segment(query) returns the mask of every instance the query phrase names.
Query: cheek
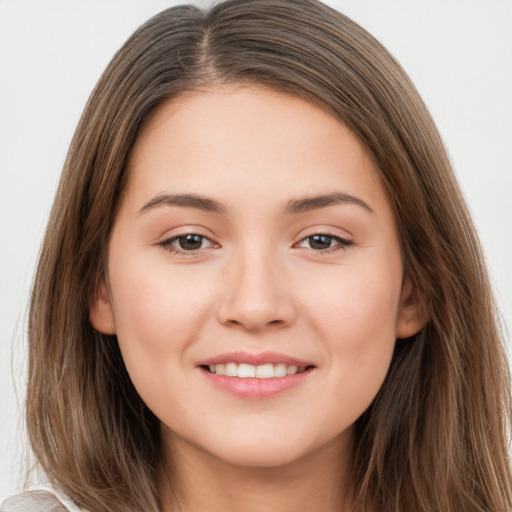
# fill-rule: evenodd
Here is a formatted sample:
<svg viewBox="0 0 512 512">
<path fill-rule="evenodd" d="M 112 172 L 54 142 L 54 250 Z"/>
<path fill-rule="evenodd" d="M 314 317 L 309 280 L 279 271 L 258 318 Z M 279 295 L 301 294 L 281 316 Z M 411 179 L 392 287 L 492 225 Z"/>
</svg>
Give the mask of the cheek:
<svg viewBox="0 0 512 512">
<path fill-rule="evenodd" d="M 179 397 L 187 394 L 187 383 L 182 371 L 187 364 L 187 349 L 201 337 L 208 313 L 211 309 L 213 291 L 206 286 L 202 286 L 202 294 L 198 293 L 198 283 L 191 280 L 190 273 L 174 270 L 168 265 L 146 259 L 130 258 L 126 255 L 117 265 L 111 265 L 110 279 L 117 338 L 126 368 L 135 387 L 146 404 L 156 412 L 166 410 L 168 403 L 179 403 Z M 181 414 L 187 413 L 182 409 Z"/>
<path fill-rule="evenodd" d="M 347 271 L 346 275 L 330 282 L 336 282 L 337 286 L 324 286 L 324 293 L 316 295 L 309 303 L 309 321 L 322 340 L 326 362 L 328 360 L 330 380 L 326 380 L 325 385 L 330 387 L 333 396 L 339 396 L 340 409 L 332 412 L 355 420 L 370 404 L 380 388 L 389 368 L 396 340 L 396 317 L 400 294 L 400 276 L 388 268 L 380 272 L 376 272 L 374 267 L 374 271 L 359 272 Z"/>
<path fill-rule="evenodd" d="M 187 349 L 201 337 L 213 299 L 213 291 L 206 283 L 199 283 L 191 277 L 190 272 L 179 271 L 164 263 L 146 258 L 129 258 L 126 254 L 123 259 L 118 259 L 118 265 L 111 265 L 110 279 L 117 337 L 126 367 L 135 386 L 145 401 L 151 403 L 158 400 L 163 387 L 170 387 L 163 395 L 167 396 L 184 384 L 181 380 L 175 378 L 186 362 Z M 198 293 L 198 284 L 201 284 L 201 293 Z"/>
<path fill-rule="evenodd" d="M 122 268 L 117 268 L 111 277 L 112 289 L 114 290 L 113 303 L 118 337 L 129 338 L 137 338 L 138 343 L 149 344 L 162 342 L 169 346 L 169 340 L 179 340 L 192 336 L 197 329 L 199 320 L 206 312 L 207 305 L 211 302 L 211 294 L 206 285 L 201 287 L 201 293 L 198 293 L 197 283 L 191 282 L 186 273 L 173 271 L 170 266 L 134 261 L 126 261 Z"/>
<path fill-rule="evenodd" d="M 395 338 L 396 323 L 401 285 L 401 275 L 384 268 L 380 273 L 373 268 L 373 272 L 363 270 L 343 269 L 337 276 L 327 276 L 323 287 L 317 280 L 316 286 L 320 293 L 312 294 L 306 299 L 308 303 L 307 308 L 311 313 L 311 318 L 324 333 L 325 337 L 338 339 L 340 346 L 353 345 L 359 346 L 373 343 L 374 338 L 387 337 Z"/>
</svg>

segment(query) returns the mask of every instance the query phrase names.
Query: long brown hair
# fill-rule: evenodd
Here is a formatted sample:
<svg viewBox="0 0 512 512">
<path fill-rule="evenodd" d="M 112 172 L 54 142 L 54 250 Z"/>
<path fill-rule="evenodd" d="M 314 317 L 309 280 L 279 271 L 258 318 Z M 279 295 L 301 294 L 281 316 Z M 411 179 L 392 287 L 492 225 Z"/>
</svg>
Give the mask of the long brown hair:
<svg viewBox="0 0 512 512">
<path fill-rule="evenodd" d="M 28 431 L 35 455 L 52 483 L 82 507 L 98 512 L 159 510 L 156 477 L 161 455 L 159 422 L 138 396 L 125 369 L 116 338 L 95 332 L 88 319 L 89 302 L 104 272 L 107 243 L 128 170 L 131 149 L 143 122 L 152 111 L 169 98 L 213 83 L 256 82 L 298 96 L 327 109 L 350 128 L 376 163 L 393 204 L 400 235 L 405 273 L 416 286 L 429 320 L 417 337 L 398 341 L 388 375 L 373 404 L 357 422 L 352 476 L 357 498 L 355 509 L 363 511 L 371 506 L 382 512 L 507 512 L 512 510 L 512 493 L 508 446 L 510 423 L 509 376 L 495 307 L 478 239 L 441 140 L 428 111 L 411 82 L 392 56 L 369 34 L 350 19 L 315 0 L 227 0 L 205 11 L 187 5 L 163 11 L 137 30 L 114 57 L 93 91 L 72 141 L 48 225 L 32 293 L 29 326 Z"/>
</svg>

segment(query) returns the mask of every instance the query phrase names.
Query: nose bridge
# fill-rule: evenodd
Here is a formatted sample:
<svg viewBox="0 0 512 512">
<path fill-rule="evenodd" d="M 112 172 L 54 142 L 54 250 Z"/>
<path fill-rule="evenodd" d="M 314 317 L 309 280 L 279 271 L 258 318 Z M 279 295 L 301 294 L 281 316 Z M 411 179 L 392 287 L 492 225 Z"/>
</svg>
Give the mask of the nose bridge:
<svg viewBox="0 0 512 512">
<path fill-rule="evenodd" d="M 271 326 L 283 325 L 289 323 L 293 316 L 293 310 L 291 298 L 288 293 L 283 272 L 277 256 L 269 243 L 259 244 L 254 241 L 249 241 L 234 252 L 230 260 L 226 278 L 226 292 L 219 310 L 220 319 L 223 323 L 241 326 L 251 331 L 258 330 Z"/>
</svg>

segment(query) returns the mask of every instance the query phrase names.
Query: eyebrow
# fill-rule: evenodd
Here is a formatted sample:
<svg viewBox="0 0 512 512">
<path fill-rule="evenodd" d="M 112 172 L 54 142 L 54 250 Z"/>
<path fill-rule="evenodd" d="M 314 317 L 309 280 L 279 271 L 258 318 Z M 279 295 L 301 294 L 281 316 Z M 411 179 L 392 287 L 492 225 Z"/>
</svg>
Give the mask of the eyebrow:
<svg viewBox="0 0 512 512">
<path fill-rule="evenodd" d="M 211 213 L 224 213 L 225 209 L 222 204 L 212 199 L 196 194 L 159 194 L 141 208 L 138 213 L 141 214 L 158 206 L 176 206 L 196 209 Z"/>
<path fill-rule="evenodd" d="M 303 198 L 295 199 L 288 202 L 285 212 L 295 214 L 339 204 L 351 204 L 359 206 L 371 213 L 375 212 L 366 202 L 359 198 L 350 194 L 342 192 L 337 192 L 328 194 L 315 196 L 307 196 Z"/>
<path fill-rule="evenodd" d="M 226 209 L 222 204 L 215 200 L 196 194 L 159 194 L 153 198 L 140 209 L 138 213 L 139 215 L 159 206 L 174 206 L 197 209 L 205 212 L 218 214 L 225 213 Z M 287 204 L 285 211 L 286 214 L 296 214 L 340 204 L 351 204 L 359 206 L 371 213 L 375 211 L 363 200 L 350 194 L 342 192 L 333 193 L 315 196 L 308 196 L 301 198 L 290 200 Z"/>
</svg>

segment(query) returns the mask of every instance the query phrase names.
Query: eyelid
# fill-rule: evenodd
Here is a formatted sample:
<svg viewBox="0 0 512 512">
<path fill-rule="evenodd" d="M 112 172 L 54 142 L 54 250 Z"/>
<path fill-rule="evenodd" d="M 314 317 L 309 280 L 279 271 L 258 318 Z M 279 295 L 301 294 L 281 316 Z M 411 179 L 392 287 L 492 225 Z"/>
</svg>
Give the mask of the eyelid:
<svg viewBox="0 0 512 512">
<path fill-rule="evenodd" d="M 301 233 L 299 240 L 293 244 L 293 248 L 303 249 L 308 252 L 319 255 L 326 255 L 338 252 L 339 251 L 345 251 L 348 247 L 353 246 L 355 242 L 352 237 L 348 237 L 334 232 L 333 228 L 318 226 L 308 229 L 306 233 Z M 315 236 L 324 236 L 336 240 L 338 243 L 334 246 L 323 249 L 318 249 L 303 247 L 300 244 Z"/>
<path fill-rule="evenodd" d="M 219 247 L 219 244 L 214 241 L 211 236 L 208 236 L 202 233 L 200 229 L 191 228 L 183 230 L 180 232 L 167 237 L 161 241 L 154 244 L 173 254 L 180 256 L 194 256 L 201 255 L 205 252 L 213 248 Z M 184 238 L 191 235 L 199 236 L 202 240 L 206 240 L 211 244 L 207 247 L 203 247 L 193 250 L 187 250 L 178 248 L 172 244 L 181 238 Z"/>
<path fill-rule="evenodd" d="M 213 237 L 206 235 L 200 227 L 192 226 L 184 226 L 179 232 L 166 237 L 155 244 L 169 252 L 181 256 L 189 256 L 200 255 L 209 250 L 220 247 L 220 244 L 214 241 Z M 309 232 L 302 232 L 299 239 L 294 243 L 292 247 L 302 249 L 312 253 L 325 255 L 346 249 L 355 244 L 354 240 L 338 233 L 333 233 L 334 229 L 330 228 L 323 229 L 321 226 L 307 229 Z M 209 246 L 191 250 L 181 249 L 172 245 L 181 238 L 184 238 L 191 235 L 194 235 L 209 242 Z M 301 244 L 315 236 L 325 236 L 337 242 L 334 246 L 320 249 L 301 247 Z"/>
</svg>

